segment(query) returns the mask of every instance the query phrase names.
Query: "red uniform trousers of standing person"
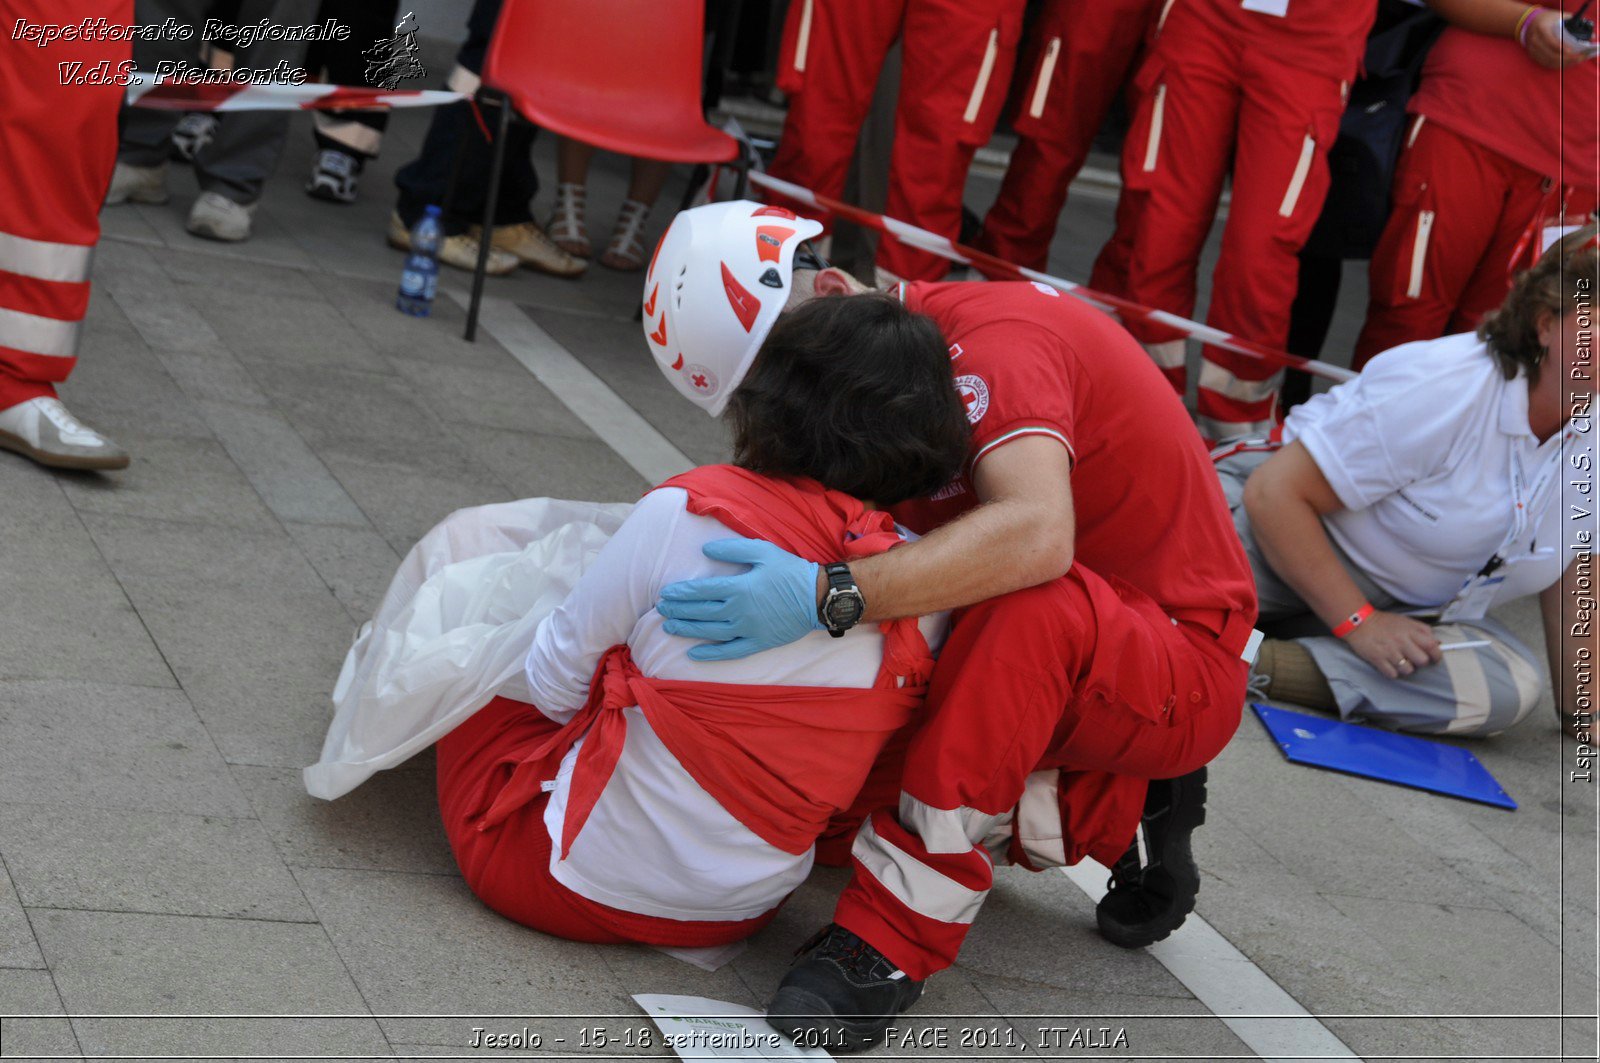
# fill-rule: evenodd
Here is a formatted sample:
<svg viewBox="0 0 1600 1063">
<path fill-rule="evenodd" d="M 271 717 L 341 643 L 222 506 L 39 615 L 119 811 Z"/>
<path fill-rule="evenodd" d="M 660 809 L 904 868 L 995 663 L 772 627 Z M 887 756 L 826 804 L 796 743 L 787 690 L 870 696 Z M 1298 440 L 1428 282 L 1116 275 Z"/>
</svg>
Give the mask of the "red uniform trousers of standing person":
<svg viewBox="0 0 1600 1063">
<path fill-rule="evenodd" d="M 1600 72 L 1590 61 L 1557 71 L 1537 66 L 1517 41 L 1448 27 L 1430 51 L 1420 85 L 1409 106 L 1413 121 L 1394 181 L 1394 207 L 1371 261 L 1368 319 L 1356 345 L 1355 364 L 1358 368 L 1373 355 L 1404 343 L 1470 330 L 1503 301 L 1515 272 L 1533 264 L 1542 248 L 1543 231 L 1548 224 L 1578 224 L 1596 208 L 1597 160 L 1600 156 Z M 1583 0 L 1561 0 L 1569 14 L 1582 6 Z"/>
<path fill-rule="evenodd" d="M 1143 198 L 1130 256 L 1126 297 L 1186 317 L 1194 316 L 1198 264 L 1231 164 L 1232 196 L 1205 320 L 1214 327 L 1280 349 L 1287 343 L 1289 314 L 1297 289 L 1298 255 L 1321 210 L 1330 180 L 1325 157 L 1336 136 L 1346 96 L 1375 7 L 1356 0 L 1294 1 L 1286 19 L 1242 10 L 1235 0 L 1201 0 L 1174 6 L 1139 76 L 1141 103 L 1125 143 L 1122 168 L 1127 190 Z M 1207 346 L 1199 384 L 1197 427 L 1208 440 L 1269 429 L 1274 422 L 1282 369 L 1262 360 Z M 1174 330 L 1136 321 L 1127 323 L 1177 389 L 1185 385 L 1183 336 Z"/>
<path fill-rule="evenodd" d="M 89 301 L 92 252 L 100 234 L 98 215 L 116 162 L 118 111 L 126 89 L 118 84 L 62 84 L 79 76 L 116 80 L 131 63 L 132 41 L 55 40 L 41 48 L 37 41 L 15 39 L 15 24 L 58 26 L 104 17 L 113 28 L 133 24 L 133 0 L 17 0 L 8 7 L 5 37 L 0 40 L 0 180 L 6 192 L 0 199 L 0 409 L 56 393 L 53 386 L 67 379 L 75 364 L 80 329 Z M 63 64 L 81 64 L 76 73 L 63 73 Z"/>
<path fill-rule="evenodd" d="M 1021 28 L 1023 0 L 794 0 L 789 10 L 779 64 L 778 86 L 790 95 L 789 109 L 771 174 L 836 199 L 842 196 L 848 168 L 886 56 L 897 37 L 904 43 L 886 214 L 953 239 L 959 236 L 963 193 L 973 153 L 990 138 L 1007 92 Z M 904 278 L 931 279 L 945 275 L 951 262 L 885 235 L 879 249 L 878 264 Z M 817 211 L 804 205 L 784 203 L 814 217 Z"/>
<path fill-rule="evenodd" d="M 1026 61 L 1031 72 L 1012 125 L 1018 137 L 999 195 L 985 218 L 980 248 L 1018 265 L 1041 270 L 1047 268 L 1048 252 L 1072 180 L 1076 177 L 1159 12 L 1172 0 L 1049 0 L 1031 32 Z"/>
</svg>

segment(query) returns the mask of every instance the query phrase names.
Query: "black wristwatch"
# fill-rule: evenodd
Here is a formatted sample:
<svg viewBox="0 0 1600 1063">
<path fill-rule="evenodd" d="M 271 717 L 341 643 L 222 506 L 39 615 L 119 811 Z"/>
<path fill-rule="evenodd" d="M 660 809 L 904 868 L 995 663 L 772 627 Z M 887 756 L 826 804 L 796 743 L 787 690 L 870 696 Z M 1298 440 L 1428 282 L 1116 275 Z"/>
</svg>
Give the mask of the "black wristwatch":
<svg viewBox="0 0 1600 1063">
<path fill-rule="evenodd" d="M 833 563 L 824 567 L 828 586 L 817 612 L 819 620 L 833 638 L 842 637 L 845 632 L 857 624 L 865 612 L 865 601 L 846 563 Z"/>
</svg>

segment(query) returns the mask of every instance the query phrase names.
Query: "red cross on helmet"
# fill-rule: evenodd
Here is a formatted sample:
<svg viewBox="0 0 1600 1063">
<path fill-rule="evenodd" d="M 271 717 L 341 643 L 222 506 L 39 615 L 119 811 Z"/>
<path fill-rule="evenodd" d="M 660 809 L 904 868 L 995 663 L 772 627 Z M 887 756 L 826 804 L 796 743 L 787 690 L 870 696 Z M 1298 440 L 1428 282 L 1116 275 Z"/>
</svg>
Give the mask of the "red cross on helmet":
<svg viewBox="0 0 1600 1063">
<path fill-rule="evenodd" d="M 795 249 L 821 233 L 824 226 L 786 210 L 745 200 L 704 205 L 678 214 L 658 245 L 645 275 L 642 327 L 659 368 L 679 392 L 714 417 L 723 411 L 789 297 Z"/>
</svg>

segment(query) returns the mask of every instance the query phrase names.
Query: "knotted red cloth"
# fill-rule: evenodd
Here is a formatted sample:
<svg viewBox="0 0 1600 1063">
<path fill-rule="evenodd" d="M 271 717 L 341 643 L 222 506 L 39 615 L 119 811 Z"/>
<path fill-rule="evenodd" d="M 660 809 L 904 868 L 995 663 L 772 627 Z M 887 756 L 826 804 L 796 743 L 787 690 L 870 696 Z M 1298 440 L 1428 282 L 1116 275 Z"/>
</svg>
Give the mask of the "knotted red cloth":
<svg viewBox="0 0 1600 1063">
<path fill-rule="evenodd" d="M 610 648 L 599 661 L 585 705 L 549 740 L 514 764 L 512 777 L 479 822 L 478 830 L 491 829 L 533 799 L 580 737 L 585 738 L 570 781 L 562 838 L 564 860 L 615 769 L 628 727 L 623 709 L 637 705 L 684 769 L 734 817 L 772 846 L 795 855 L 804 853 L 826 827 L 831 816 L 850 805 L 881 748 L 922 703 L 934 660 L 915 620 L 903 619 L 880 624 L 885 637 L 884 659 L 872 689 L 726 684 L 661 679 L 642 675 L 624 644 Z M 763 539 L 803 558 L 820 563 L 879 554 L 900 542 L 890 515 L 812 481 L 768 478 L 731 466 L 709 466 L 678 476 L 660 486 L 684 488 L 692 514 L 711 516 L 742 535 Z"/>
</svg>

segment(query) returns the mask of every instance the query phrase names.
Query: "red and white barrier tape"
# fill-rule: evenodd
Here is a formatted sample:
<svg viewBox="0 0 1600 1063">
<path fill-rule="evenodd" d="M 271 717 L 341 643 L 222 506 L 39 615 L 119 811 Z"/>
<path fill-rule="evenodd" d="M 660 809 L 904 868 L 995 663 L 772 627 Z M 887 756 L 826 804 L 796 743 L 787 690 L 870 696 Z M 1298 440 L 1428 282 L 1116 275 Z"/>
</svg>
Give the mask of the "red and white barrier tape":
<svg viewBox="0 0 1600 1063">
<path fill-rule="evenodd" d="M 365 110 L 439 106 L 467 99 L 463 93 L 440 90 L 393 90 L 371 87 L 355 87 L 320 84 L 194 84 L 158 80 L 153 74 L 135 73 L 127 93 L 128 105 L 147 108 L 192 111 L 280 111 L 342 109 Z"/>
<path fill-rule="evenodd" d="M 795 200 L 835 214 L 862 226 L 888 233 L 908 245 L 961 264 L 977 266 L 985 271 L 1040 283 L 1075 296 L 1103 310 L 1115 313 L 1124 320 L 1138 320 L 1172 328 L 1200 341 L 1244 355 L 1339 382 L 1355 379 L 1357 374 L 1349 369 L 1283 352 L 1168 312 L 1150 308 L 1055 276 L 1016 265 L 995 256 L 893 218 L 856 207 L 753 169 L 748 176 L 750 182 Z"/>
</svg>

